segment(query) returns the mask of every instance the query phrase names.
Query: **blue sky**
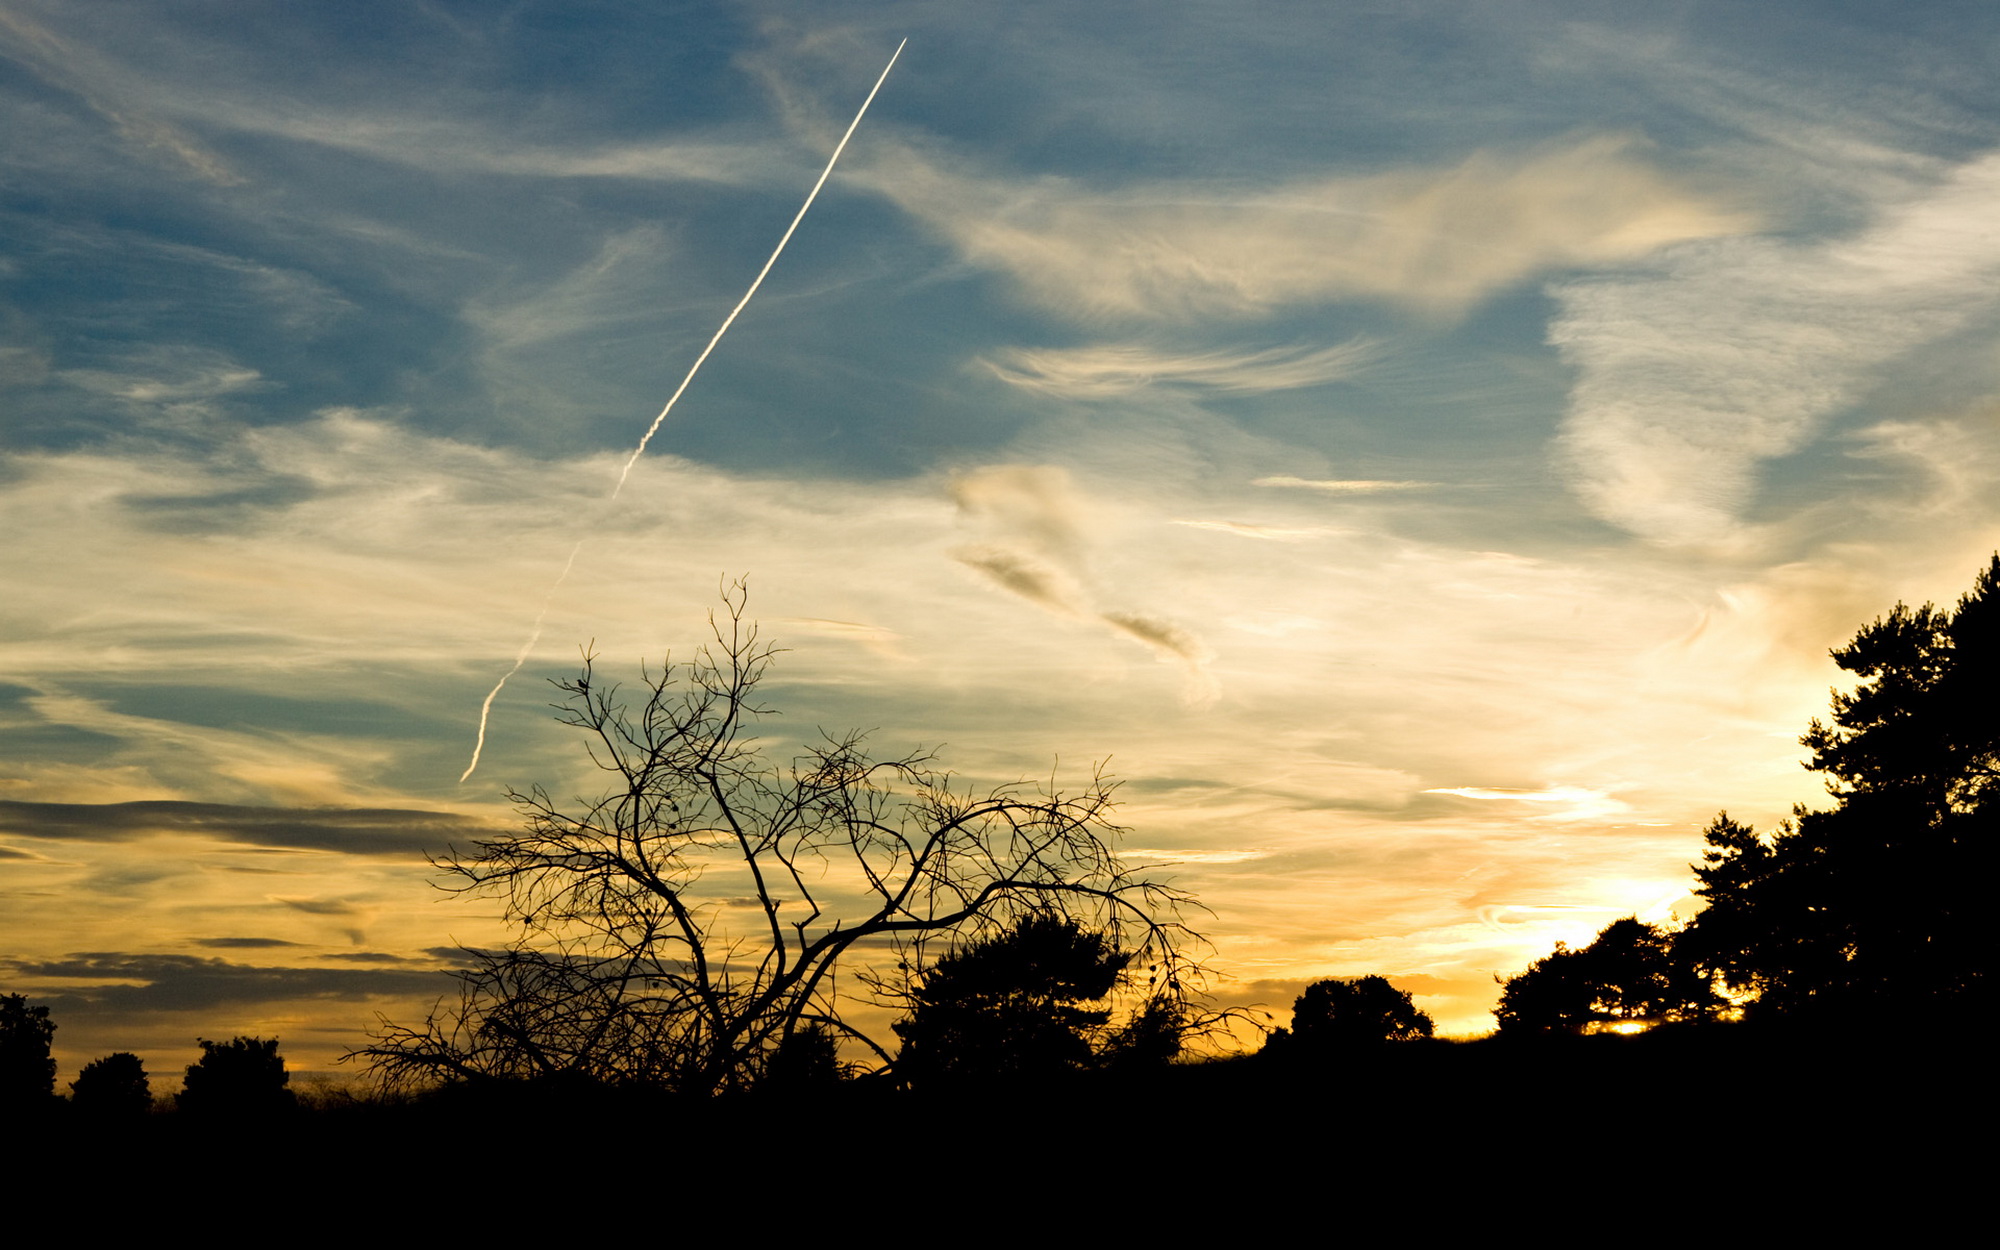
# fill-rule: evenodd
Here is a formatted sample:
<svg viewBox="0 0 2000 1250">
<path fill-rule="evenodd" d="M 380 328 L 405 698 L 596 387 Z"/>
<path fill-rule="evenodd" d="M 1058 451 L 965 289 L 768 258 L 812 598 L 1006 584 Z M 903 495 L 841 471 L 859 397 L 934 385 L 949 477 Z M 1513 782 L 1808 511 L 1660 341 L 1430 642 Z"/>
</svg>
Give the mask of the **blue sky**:
<svg viewBox="0 0 2000 1250">
<path fill-rule="evenodd" d="M 773 680 L 793 735 L 864 725 L 888 751 L 935 744 L 967 777 L 998 780 L 1112 761 L 1133 843 L 1209 904 L 1224 994 L 1281 1008 L 1313 977 L 1385 973 L 1458 1033 L 1487 1027 L 1493 977 L 1623 914 L 1683 914 L 1699 828 L 1719 807 L 1763 824 L 1820 793 L 1795 741 L 1837 677 L 1825 652 L 1898 600 L 1954 599 L 2000 542 L 1993 493 L 2000 372 L 2000 18 L 1967 5 L 1629 4 L 170 4 L 94 7 L 0 1 L 0 586 L 0 885 L 8 986 L 50 999 L 77 1060 L 120 1047 L 176 1059 L 198 1033 L 275 1032 L 311 1067 L 429 992 L 443 946 L 498 935 L 491 908 L 435 903 L 408 835 L 506 824 L 502 786 L 594 784 L 540 687 L 588 643 L 625 672 L 696 643 L 723 576 L 749 576 L 752 613 L 788 651 Z M 620 464 L 768 255 L 891 51 L 905 54 L 773 273 L 610 501 Z M 512 660 L 576 541 L 585 541 L 536 650 L 496 703 L 481 769 L 460 785 L 481 698 Z"/>
</svg>

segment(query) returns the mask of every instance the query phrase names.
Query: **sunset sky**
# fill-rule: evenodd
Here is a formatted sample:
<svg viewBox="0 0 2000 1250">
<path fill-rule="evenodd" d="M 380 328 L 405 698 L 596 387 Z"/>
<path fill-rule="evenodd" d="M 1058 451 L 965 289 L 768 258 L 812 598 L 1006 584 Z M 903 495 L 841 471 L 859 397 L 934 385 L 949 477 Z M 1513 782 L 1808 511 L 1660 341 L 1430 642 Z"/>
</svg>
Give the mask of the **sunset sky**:
<svg viewBox="0 0 2000 1250">
<path fill-rule="evenodd" d="M 785 649 L 768 687 L 774 751 L 857 726 L 890 755 L 929 746 L 970 783 L 1117 774 L 1129 852 L 1201 897 L 1223 999 L 1284 1010 L 1309 979 L 1382 973 L 1456 1035 L 1489 1030 L 1498 975 L 1624 915 L 1684 916 L 1702 827 L 1721 808 L 1760 827 L 1825 794 L 1796 741 L 1840 677 L 1826 653 L 1898 601 L 1955 601 L 2000 543 L 2000 11 L 1957 3 L 1250 2 L 182 3 L 105 6 L 0 0 L 0 990 L 51 1004 L 62 1071 L 122 1048 L 173 1074 L 203 1036 L 279 1035 L 295 1068 L 325 1069 L 377 1019 L 422 1015 L 457 944 L 500 940 L 496 907 L 439 895 L 422 852 L 512 824 L 505 786 L 595 793 L 581 741 L 549 718 L 549 687 L 593 640 L 606 674 L 692 653 L 723 578 L 749 577 L 751 615 Z M 768 256 L 891 52 L 904 54 L 773 273 L 610 500 L 623 461 Z M 462 785 L 481 705 L 548 598 L 542 641 L 495 702 L 483 760 Z"/>
</svg>

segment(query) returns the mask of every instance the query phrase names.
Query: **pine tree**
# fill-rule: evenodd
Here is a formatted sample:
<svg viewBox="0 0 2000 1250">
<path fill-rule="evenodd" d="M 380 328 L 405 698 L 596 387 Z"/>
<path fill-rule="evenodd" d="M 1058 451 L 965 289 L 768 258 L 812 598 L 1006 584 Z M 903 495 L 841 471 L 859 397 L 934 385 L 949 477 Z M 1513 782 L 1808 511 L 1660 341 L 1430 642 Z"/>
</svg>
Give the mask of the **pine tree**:
<svg viewBox="0 0 2000 1250">
<path fill-rule="evenodd" d="M 1953 610 L 1898 605 L 1832 654 L 1838 666 L 1862 679 L 1852 693 L 1833 695 L 1831 724 L 1815 720 L 1801 742 L 1814 753 L 1807 767 L 1826 773 L 1837 805 L 1825 811 L 1800 809 L 1769 838 L 1722 815 L 1709 827 L 1697 893 L 1710 904 L 1682 937 L 1681 949 L 1736 990 L 1756 995 L 1762 1013 L 1826 1011 L 1891 1019 L 1906 1014 L 1973 1009 L 1988 994 L 1994 947 L 1983 895 L 1993 868 L 2000 801 L 2000 554 Z"/>
</svg>

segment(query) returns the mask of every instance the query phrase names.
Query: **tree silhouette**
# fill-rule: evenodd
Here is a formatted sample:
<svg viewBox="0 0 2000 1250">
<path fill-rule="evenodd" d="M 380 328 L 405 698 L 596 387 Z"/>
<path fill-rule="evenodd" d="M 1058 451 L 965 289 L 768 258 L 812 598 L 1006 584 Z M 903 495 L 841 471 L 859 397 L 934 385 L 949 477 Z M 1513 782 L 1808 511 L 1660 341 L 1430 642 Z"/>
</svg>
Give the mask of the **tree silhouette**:
<svg viewBox="0 0 2000 1250">
<path fill-rule="evenodd" d="M 776 653 L 745 620 L 743 583 L 724 590 L 725 615 L 710 619 L 715 641 L 689 664 L 646 675 L 636 708 L 597 678 L 589 653 L 578 677 L 560 682 L 559 720 L 582 730 L 612 786 L 599 800 L 561 807 L 542 789 L 510 793 L 527 827 L 435 861 L 460 892 L 498 896 L 523 936 L 505 952 L 469 951 L 458 1004 L 415 1027 L 386 1024 L 373 1044 L 354 1053 L 390 1082 L 558 1076 L 703 1094 L 753 1086 L 802 1029 L 816 1027 L 890 1062 L 886 1049 L 848 1021 L 836 968 L 853 952 L 923 970 L 927 944 L 1003 933 L 1027 915 L 1068 919 L 1091 931 L 1127 931 L 1156 968 L 1157 992 L 1179 1000 L 1196 974 L 1183 949 L 1199 939 L 1177 919 L 1183 895 L 1119 862 L 1111 783 L 1099 773 L 1075 793 L 1016 784 L 978 792 L 960 788 L 924 753 L 876 760 L 858 733 L 823 738 L 784 768 L 763 755 L 757 688 Z"/>
<path fill-rule="evenodd" d="M 1409 993 L 1395 989 L 1384 977 L 1374 975 L 1353 979 L 1327 979 L 1310 984 L 1294 1003 L 1292 1024 L 1276 1050 L 1315 1055 L 1330 1051 L 1370 1047 L 1387 1042 L 1413 1041 L 1431 1037 L 1435 1026 L 1428 1014 L 1415 1007 Z"/>
<path fill-rule="evenodd" d="M 1561 1032 L 1582 1033 L 1596 1026 L 1639 1023 L 1652 1024 L 1710 1018 L 1725 1007 L 1705 976 L 1676 950 L 1674 933 L 1627 916 L 1606 926 L 1587 948 L 1572 949 L 1559 942 L 1553 952 L 1506 982 L 1495 1014 L 1503 1035 Z"/>
<path fill-rule="evenodd" d="M 19 1107 L 44 1102 L 54 1095 L 56 1065 L 50 1054 L 55 1024 L 49 1020 L 49 1009 L 45 1006 L 30 1007 L 24 995 L 11 994 L 0 998 L 0 1105 Z"/>
<path fill-rule="evenodd" d="M 186 1069 L 183 1091 L 177 1096 L 177 1105 L 183 1110 L 196 1113 L 233 1115 L 268 1114 L 293 1108 L 294 1096 L 287 1087 L 290 1077 L 278 1052 L 279 1040 L 239 1036 L 226 1043 L 197 1039 L 204 1055 Z"/>
<path fill-rule="evenodd" d="M 1681 940 L 1686 953 L 1769 1014 L 1821 1010 L 1895 1017 L 1907 1011 L 1987 1000 L 1994 952 L 1984 896 L 2000 835 L 2000 557 L 1996 556 L 1953 611 L 1897 606 L 1831 654 L 1841 668 L 1863 679 L 1851 694 L 1833 693 L 1831 724 L 1815 720 L 1801 742 L 1814 753 L 1807 767 L 1827 773 L 1836 807 L 1815 812 L 1800 808 L 1768 838 L 1722 815 L 1708 828 L 1697 892 L 1708 904 Z"/>
<path fill-rule="evenodd" d="M 139 1057 L 129 1052 L 117 1052 L 89 1062 L 70 1085 L 72 1103 L 78 1110 L 105 1117 L 128 1118 L 145 1114 L 153 1107 L 150 1082 Z"/>
<path fill-rule="evenodd" d="M 892 1027 L 904 1042 L 895 1066 L 898 1078 L 916 1087 L 944 1080 L 1002 1080 L 1043 1079 L 1088 1067 L 1093 1057 L 1093 1040 L 1109 1021 L 1110 1011 L 1081 1005 L 1105 999 L 1121 979 L 1131 956 L 1117 950 L 1103 934 L 1085 931 L 1076 921 L 1053 914 L 1029 916 L 1004 933 L 966 945 L 938 960 L 907 993 L 910 1015 Z"/>
</svg>

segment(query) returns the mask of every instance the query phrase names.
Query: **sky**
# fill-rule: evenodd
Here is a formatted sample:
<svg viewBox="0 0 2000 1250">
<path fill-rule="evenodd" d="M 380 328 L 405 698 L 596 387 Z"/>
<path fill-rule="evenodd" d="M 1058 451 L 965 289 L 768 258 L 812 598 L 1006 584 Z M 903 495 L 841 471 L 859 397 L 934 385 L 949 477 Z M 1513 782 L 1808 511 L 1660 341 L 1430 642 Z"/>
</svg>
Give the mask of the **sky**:
<svg viewBox="0 0 2000 1250">
<path fill-rule="evenodd" d="M 0 0 L 0 989 L 50 1004 L 63 1071 L 121 1049 L 170 1074 L 205 1036 L 279 1035 L 294 1068 L 324 1071 L 380 1019 L 421 1019 L 461 945 L 504 940 L 498 905 L 441 894 L 425 854 L 516 826 L 508 786 L 590 796 L 601 785 L 579 739 L 547 706 L 586 645 L 609 676 L 692 655 L 727 579 L 748 578 L 749 614 L 784 651 L 766 684 L 773 752 L 856 727 L 885 755 L 929 747 L 969 785 L 1116 774 L 1126 853 L 1200 898 L 1219 1000 L 1285 1012 L 1312 979 L 1383 974 L 1457 1036 L 1489 1030 L 1499 977 L 1622 916 L 1685 918 L 1702 829 L 1719 809 L 1763 827 L 1825 794 L 1797 740 L 1842 678 L 1826 654 L 1897 602 L 1955 601 L 2000 541 L 2000 10 L 1949 3 L 1206 2 L 186 3 L 104 6 Z M 893 50 L 904 53 L 789 246 L 612 498 L 621 466 L 776 244 Z M 542 615 L 540 640 L 494 702 L 481 764 L 463 783 L 484 700 Z"/>
</svg>

